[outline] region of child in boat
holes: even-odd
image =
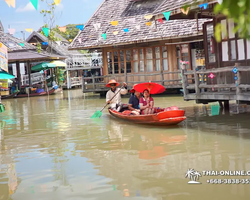
[[[149,90],[145,89],[143,92],[143,96],[145,97],[141,97],[140,100],[139,104],[140,106],[141,114],[145,115],[149,114],[153,114],[154,112],[154,101],[152,97],[150,97]]]
[[[127,84],[125,82],[123,83],[124,89],[120,89],[116,87],[119,86],[119,83],[114,80],[110,80],[106,87],[110,87],[111,89],[107,92],[106,97],[106,101],[109,105],[110,103],[110,107],[112,110],[116,110],[118,113],[121,109],[123,104],[122,105],[121,98],[121,94],[125,95],[126,93],[127,95]],[[116,95],[115,97],[113,96]]]
[[[128,107],[130,111],[132,111],[131,113],[136,115],[140,115],[139,101],[140,101],[141,96],[140,92],[136,91],[134,88],[135,85],[134,85],[132,90],[130,90],[130,94],[131,92],[132,94],[129,100],[129,105]]]

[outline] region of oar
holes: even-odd
[[[106,105],[101,109],[103,110],[97,111],[95,112],[91,118],[91,119],[96,118],[100,118],[102,116],[102,112],[106,107],[108,104],[107,102]],[[114,97],[119,93],[120,93],[120,92],[123,87],[123,85],[118,92],[110,99],[110,101],[113,100]]]

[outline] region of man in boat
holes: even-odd
[[[106,87],[110,87],[111,89],[107,92],[106,97],[106,101],[109,105],[110,103],[110,107],[112,110],[116,110],[118,112],[122,109],[123,105],[121,101],[121,94],[123,95],[127,94],[128,90],[127,89],[127,85],[124,81],[123,86],[124,88],[121,89],[116,87],[119,86],[119,83],[114,80],[110,80]]]
[[[131,95],[130,99],[129,100],[129,108],[128,106],[129,110],[133,111],[132,112],[130,112],[136,115],[140,115],[139,101],[141,97],[141,93],[135,90],[134,87],[136,85],[134,85],[132,90],[130,90],[130,93],[134,93],[134,95]]]

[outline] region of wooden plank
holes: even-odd
[[[238,87],[242,89],[250,89],[250,85],[242,84],[241,83]]]
[[[236,88],[236,85],[234,84],[219,84],[213,85],[201,84],[200,83],[199,88]]]
[[[195,88],[195,84],[191,84],[185,87],[190,90],[194,90]]]

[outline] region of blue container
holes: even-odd
[[[37,89],[36,93],[38,93],[45,92],[44,89]]]

